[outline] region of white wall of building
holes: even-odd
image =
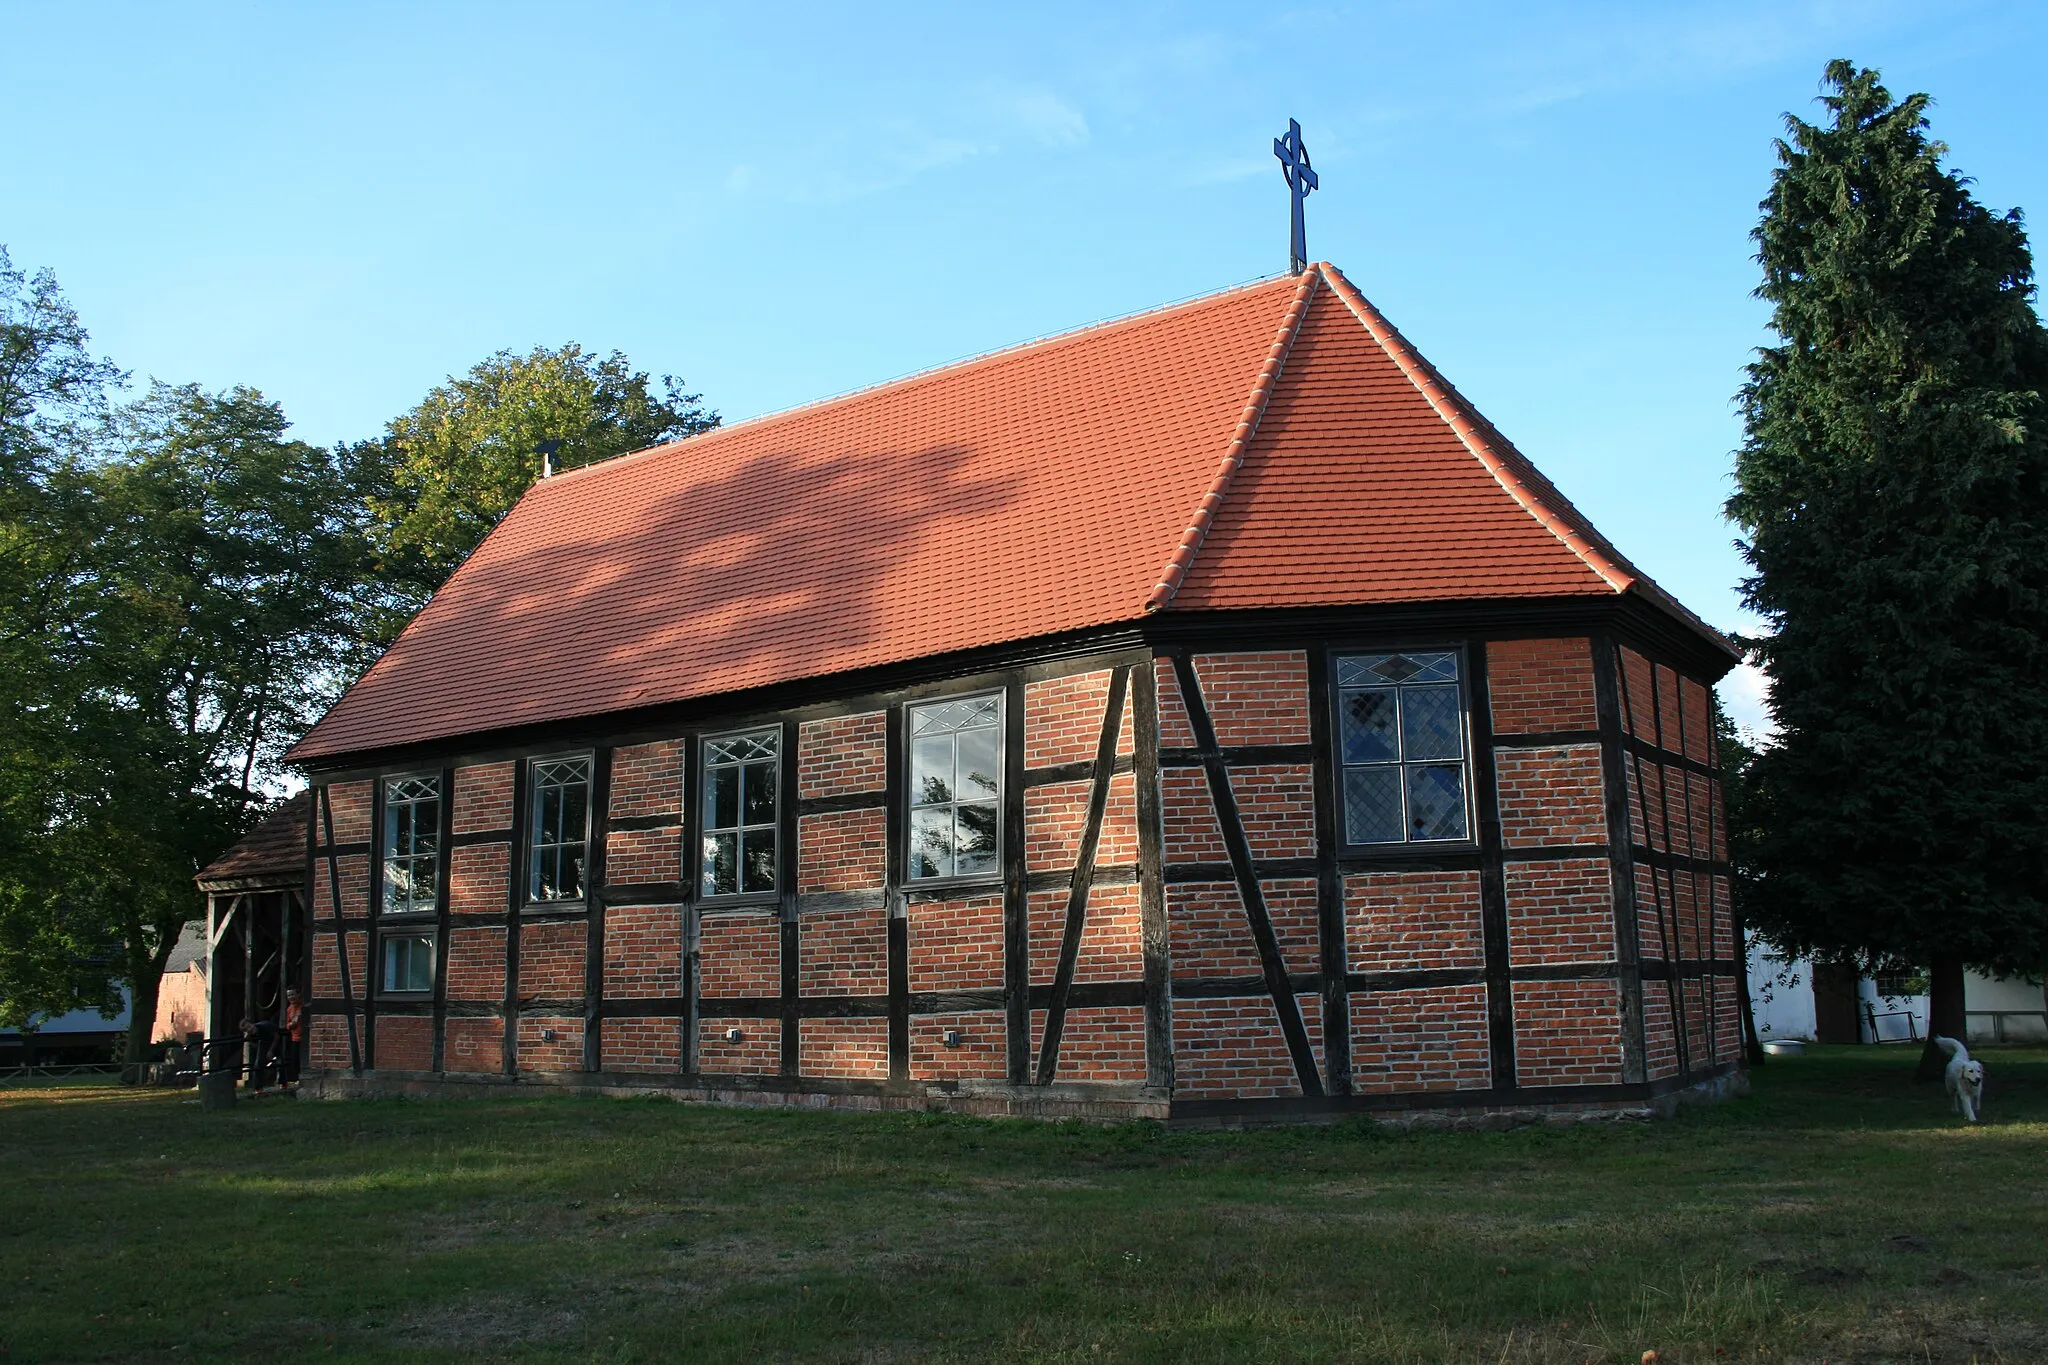
[[[1811,963],[1805,958],[1784,959],[1753,945],[1748,956],[1748,983],[1754,1020],[1760,1040],[1785,1039],[1813,1040],[1817,1017],[1810,983]]]

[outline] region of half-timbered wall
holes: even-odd
[[[534,751],[589,756],[591,812],[584,898],[528,902],[529,760],[511,756],[441,768],[442,869],[431,931],[438,946],[431,997],[386,998],[377,986],[382,780],[331,781],[320,788],[312,838],[314,1068],[498,1076],[559,1072],[634,1073],[749,1089],[1013,1096],[1050,1086],[1156,1099],[1193,1118],[1259,1108],[1597,1102],[1670,1090],[1725,1071],[1741,1056],[1735,948],[1707,685],[1636,648],[1584,635],[1460,641],[1471,837],[1365,852],[1344,846],[1331,648],[1157,646],[835,703],[810,711],[720,719],[665,738]],[[909,704],[970,690],[1001,697],[1004,730],[999,876],[926,888],[905,876]],[[702,736],[764,729],[779,734],[780,882],[770,895],[698,896]]]

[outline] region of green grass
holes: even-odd
[[[0,1089],[0,1354],[11,1360],[320,1358],[459,1360],[825,1359],[1585,1361],[1764,1359],[2048,1360],[2048,1049],[1991,1049],[1988,1122],[1971,1129],[1946,1112],[1938,1087],[1913,1085],[1904,1050],[1822,1049],[1759,1071],[1755,1096],[1660,1122],[1476,1134],[1389,1134],[1362,1123],[1241,1134],[696,1108],[659,1100],[528,1097],[456,1102],[243,1103],[231,1112],[203,1112],[189,1094],[74,1087]]]

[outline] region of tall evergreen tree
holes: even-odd
[[[1784,948],[1874,966],[1912,964],[1930,969],[1932,1030],[1961,1035],[1964,965],[2037,975],[2048,962],[2048,412],[2048,339],[2033,308],[2032,261],[2018,211],[1998,216],[1977,203],[1928,132],[1925,94],[1895,101],[1874,72],[1838,60],[1827,67],[1824,122],[1791,118],[1755,239],[1779,344],[1761,350],[1741,394],[1747,433],[1728,510],[1746,534],[1746,600],[1772,627],[1754,646],[1767,672],[1780,743],[1760,756],[1749,776],[1751,799],[1769,818],[1753,822],[1748,900],[1755,924]]]

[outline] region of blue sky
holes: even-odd
[[[11,6],[0,25],[0,237],[21,267],[53,266],[103,350],[139,376],[261,388],[315,441],[362,437],[492,350],[577,341],[683,377],[730,419],[761,413],[1028,338],[1283,270],[1288,206],[1270,140],[1298,117],[1325,187],[1309,203],[1310,254],[1334,261],[1645,569],[1718,625],[1741,628],[1733,531],[1719,515],[1739,426],[1729,400],[1764,329],[1749,241],[1783,111],[1811,112],[1821,66],[1836,54],[1881,68],[1894,91],[1932,91],[1935,130],[1993,208],[2048,203],[2039,100],[2048,6],[1770,3],[928,7],[675,5]],[[1753,716],[1739,679],[1729,700]]]

